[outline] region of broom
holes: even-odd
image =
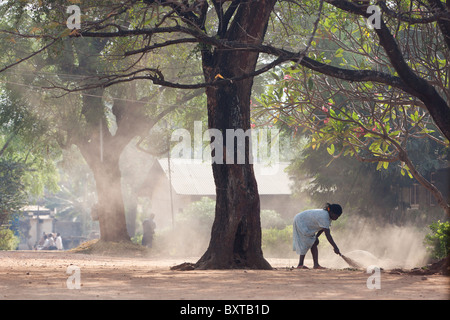
[[[355,268],[361,269],[362,267],[361,265],[352,259],[341,254],[339,254],[344,260],[348,264],[352,267]]]

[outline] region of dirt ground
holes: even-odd
[[[309,299],[419,299],[448,300],[450,296],[450,277],[441,275],[415,275],[408,273],[382,270],[380,276],[380,289],[369,289],[367,285],[368,278],[372,275],[363,270],[347,269],[301,270],[288,268],[297,261],[285,259],[267,259],[275,269],[269,271],[247,270],[213,270],[173,271],[170,267],[187,261],[196,262],[195,257],[191,260],[181,259],[129,258],[62,252],[24,251],[0,251],[0,299],[57,299],[69,300],[88,299],[121,299],[182,300],[286,300]],[[79,290],[74,279],[77,272],[72,270],[79,270]]]

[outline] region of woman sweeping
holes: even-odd
[[[297,214],[294,218],[293,227],[293,248],[300,256],[299,263],[297,268],[304,269],[309,269],[304,264],[305,255],[310,248],[311,250],[314,265],[313,269],[325,269],[318,264],[318,251],[319,237],[324,231],[328,241],[333,247],[335,253],[339,255],[340,252],[331,235],[330,230],[331,220],[337,220],[342,213],[342,207],[338,204],[330,204],[328,202],[324,209],[315,209],[307,210]]]

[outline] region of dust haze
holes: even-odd
[[[158,258],[185,258],[191,261],[198,260],[207,249],[210,237],[212,221],[200,225],[183,221],[177,221],[177,212],[173,218],[168,206],[162,210],[155,210],[149,201],[147,189],[157,187],[157,181],[151,175],[151,168],[157,163],[157,157],[136,148],[136,138],[124,149],[121,159],[122,186],[127,214],[127,223],[131,238],[142,233],[142,223],[151,213],[155,213],[155,220],[157,228],[151,255]],[[397,268],[413,268],[425,265],[429,256],[423,241],[429,230],[412,225],[396,226],[361,217],[355,214],[349,214],[349,218],[343,223],[336,222],[331,228],[333,236],[342,253],[348,256],[364,266],[373,265],[388,269]],[[275,246],[263,248],[265,257],[279,259],[287,267],[296,265],[298,257],[292,249],[292,235]],[[319,249],[319,261],[323,266],[331,268],[345,268],[349,266],[340,257],[335,255],[325,237],[321,235]],[[165,195],[164,201],[169,202],[169,189],[165,186],[155,194]],[[284,218],[287,229],[292,223],[292,218]],[[311,255],[308,251],[305,261],[311,265]],[[108,128],[114,136],[116,130],[115,126],[111,125]],[[159,132],[152,141],[163,140]],[[110,115],[111,119],[109,123],[115,125],[115,119]],[[36,98],[27,91],[29,100]],[[298,212],[306,209],[299,207]]]
[[[349,218],[341,229],[333,233],[333,225],[331,228],[333,236],[341,251],[341,253],[348,256],[364,266],[375,265],[385,269],[402,268],[407,269],[424,266],[427,262],[429,256],[426,248],[423,242],[427,232],[426,228],[421,228],[411,225],[398,226],[390,224],[384,224],[374,220],[355,216]],[[346,266],[346,263],[339,257],[336,256],[331,258],[331,263],[337,267]],[[334,255],[330,245],[327,252]],[[328,242],[325,238],[321,242]]]
[[[426,227],[422,228],[412,225],[400,226],[385,224],[362,217],[351,216],[344,223],[338,224],[333,222],[330,230],[333,237],[342,254],[352,259],[364,268],[373,265],[386,269],[410,269],[426,265],[429,260],[429,252],[423,243],[425,235],[429,232]],[[297,266],[299,257],[292,249],[292,237],[283,243],[275,247],[264,250],[265,258],[280,258],[279,264],[288,267]],[[332,247],[328,242],[324,234],[319,237],[319,262],[323,267],[337,269],[347,268],[351,267],[339,256],[335,254]],[[313,266],[311,254],[309,250],[305,258],[305,266]],[[289,233],[292,235],[292,228]]]
[[[351,217],[346,223],[335,230],[331,227],[333,238],[340,249],[341,253],[352,259],[365,268],[372,265],[385,269],[411,269],[424,266],[429,262],[429,254],[423,242],[428,230],[411,225],[406,226],[382,225],[368,219],[357,217]],[[189,225],[180,224],[172,231],[164,230],[157,233],[154,251],[158,257],[176,258],[183,258],[187,261],[196,262],[208,247],[210,231],[209,226],[204,226],[201,232]],[[298,256],[292,249],[292,237],[286,237],[284,242],[274,246],[264,248],[264,228],[263,230],[263,246],[264,256],[276,262],[276,267],[289,267],[296,266],[298,262]],[[319,263],[326,268],[341,269],[350,267],[343,259],[335,254],[331,246],[323,234],[320,238],[319,251]],[[312,257],[309,251],[305,260],[307,265],[312,267]],[[292,235],[292,230],[287,225],[287,230],[291,230],[290,235]]]
[[[332,235],[342,254],[346,255],[365,267],[374,265],[387,269],[400,268],[409,269],[426,265],[429,259],[429,254],[423,242],[429,228],[408,224],[400,226],[369,218],[364,217],[352,212],[344,212],[345,217],[333,222],[331,228]],[[141,225],[142,221],[147,218],[150,212],[154,212],[157,227],[151,255],[157,258],[183,258],[194,263],[208,248],[213,218],[206,220],[187,220],[176,213],[173,220],[167,206],[165,211],[154,211],[148,198],[142,197],[139,202],[136,226],[136,234],[142,232]],[[280,259],[279,265],[289,267],[297,265],[298,257],[292,249],[292,219],[295,214],[291,213],[280,218],[284,223],[284,227],[279,225],[282,240],[275,244],[265,245],[266,229],[263,229],[263,251],[266,258]],[[145,190],[144,185],[150,181],[143,178],[151,173],[150,167],[156,164],[155,158],[145,154],[129,145],[124,154],[122,163],[126,163],[122,170],[124,182],[143,185],[141,189]],[[338,269],[350,267],[345,261],[335,253],[323,234],[320,238],[319,251],[319,263],[325,267]],[[170,201],[168,187],[164,186],[155,194],[167,194],[166,202]],[[312,266],[311,255],[309,251],[306,256],[306,261]],[[306,209],[302,206],[307,200],[303,199],[298,202],[302,204],[298,212]],[[263,227],[267,224],[265,220],[268,216],[262,215],[261,219]],[[150,179],[152,186],[157,186],[156,181]],[[190,209],[186,205],[185,210]],[[215,213],[211,212],[212,218]]]

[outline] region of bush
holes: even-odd
[[[17,247],[19,243],[19,239],[14,234],[12,230],[8,229],[0,229],[0,250],[15,250]]]
[[[431,232],[425,236],[425,243],[428,249],[431,253],[431,257],[439,260],[444,258],[448,256],[450,249],[450,244],[449,240],[450,236],[450,221],[442,222],[438,221],[433,223],[429,227]]]
[[[141,245],[142,243],[143,234],[141,233],[136,233],[134,237],[131,238],[131,240],[133,243]]]
[[[211,199],[207,197],[203,197],[200,201],[193,202],[181,213],[176,216],[176,225],[184,225],[197,230],[195,231],[205,231],[210,232],[214,220],[215,212],[215,200]]]
[[[279,257],[280,258],[289,256],[293,254],[293,239],[292,241],[293,233],[293,225],[289,225],[282,229],[273,228],[269,229],[262,229],[262,249],[265,256]]]
[[[286,227],[286,222],[276,211],[272,210],[261,210],[261,227],[264,229],[276,228],[277,229],[282,229]]]

